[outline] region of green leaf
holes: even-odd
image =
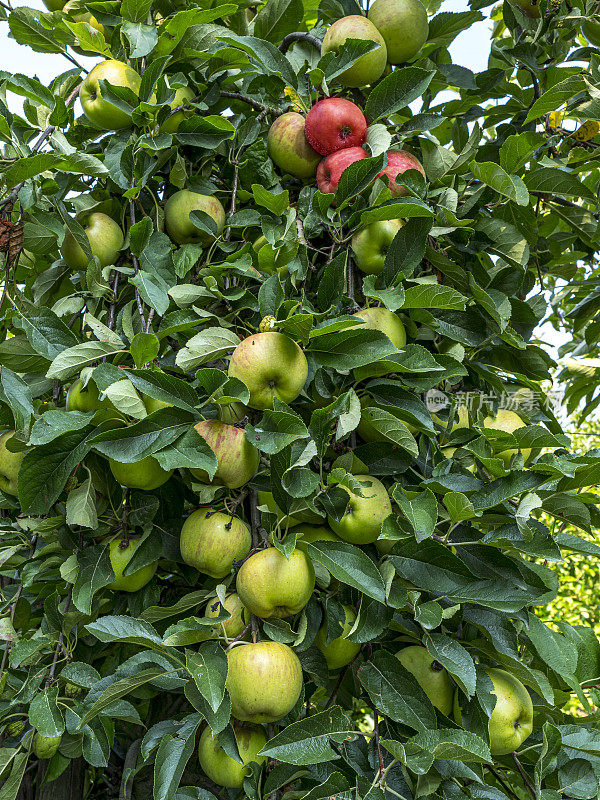
[[[529,194],[525,185],[522,179],[515,175],[510,175],[499,165],[492,162],[484,162],[480,163],[475,161],[471,163],[471,170],[475,178],[481,181],[492,188],[499,194],[506,197],[521,206],[527,206],[529,203]]]
[[[109,458],[113,458],[122,463],[133,463],[154,454],[171,444],[190,429],[192,422],[188,413],[176,408],[164,408],[157,411],[148,417],[126,428],[118,428],[104,432],[93,438],[90,442],[96,450]]]
[[[453,729],[440,729],[421,732],[408,741],[406,746],[415,745],[421,749],[430,753],[435,759],[467,762],[492,763],[492,758],[487,743],[480,737],[468,731]]]
[[[314,714],[309,717],[293,723],[270,739],[261,751],[262,755],[286,763],[298,765],[311,765],[330,761],[340,757],[332,748],[329,740],[339,744],[356,738],[357,733],[352,722],[339,706],[336,705],[325,711]]]
[[[443,308],[457,310],[464,310],[468,299],[454,288],[435,283],[422,283],[406,288],[405,293],[405,297],[402,307],[406,309],[423,308]]]
[[[91,341],[72,346],[58,354],[53,360],[47,372],[46,377],[61,380],[71,377],[81,370],[84,366],[88,365],[105,357],[109,357],[124,352],[124,348],[105,342]]]
[[[370,92],[365,108],[365,114],[368,120],[372,123],[384,117],[388,117],[402,109],[424,94],[436,72],[412,66],[406,66],[401,69],[395,70],[389,75],[381,80]]]
[[[57,702],[58,696],[58,686],[45,688],[45,689],[34,696],[29,707],[29,722],[41,736],[50,737],[58,737],[62,735],[65,729],[65,723]]]
[[[66,503],[66,520],[68,525],[76,525],[89,528],[95,530],[98,524],[98,516],[96,506],[96,493],[94,488],[90,471],[85,466],[84,468],[87,473],[87,478],[77,487],[69,492]]]
[[[259,11],[254,20],[254,33],[258,38],[266,40],[278,45],[286,35],[298,29],[303,17],[304,6],[301,0],[269,0]]]
[[[317,541],[306,543],[306,549],[311,559],[325,567],[332,575],[343,583],[357,589],[366,595],[380,602],[385,602],[385,586],[382,577],[375,565],[362,550],[355,546],[344,542],[333,542]]]
[[[429,488],[409,499],[401,490],[394,491],[392,497],[410,524],[414,531],[416,540],[421,541],[432,536],[437,522],[438,514],[438,510],[437,501],[433,493]]]
[[[177,365],[185,371],[189,371],[209,361],[215,360],[231,352],[239,344],[240,340],[236,333],[225,328],[208,328],[194,336],[187,342],[186,346],[177,352],[176,361]]]
[[[225,683],[227,675],[227,658],[223,649],[215,642],[204,642],[196,652],[187,651],[186,656],[186,666],[202,696],[206,699],[213,711],[217,711],[223,700],[225,691]]]

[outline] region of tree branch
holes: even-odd
[[[305,42],[311,45],[320,51],[322,45],[321,40],[311,34],[303,32],[293,32],[284,37],[280,46],[279,50],[283,53],[287,52],[291,45],[296,42]]]

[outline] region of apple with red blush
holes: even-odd
[[[389,182],[389,189],[394,197],[401,196],[406,196],[408,192],[405,186],[397,181],[398,176],[409,170],[416,170],[426,177],[424,168],[418,159],[406,150],[389,150],[387,154],[388,161],[386,166],[377,177],[387,175]]]
[[[361,147],[350,147],[333,153],[322,160],[317,167],[317,184],[320,192],[325,194],[330,193],[336,193],[341,176],[345,169],[357,161],[368,157],[366,151]]]
[[[305,135],[312,148],[324,156],[346,148],[357,148],[366,141],[368,123],[361,109],[355,103],[343,98],[333,97],[320,100],[310,109],[305,122]]]

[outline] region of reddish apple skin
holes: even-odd
[[[319,154],[315,152],[308,142],[305,135],[305,118],[297,112],[288,112],[278,117],[270,127],[267,138],[267,150],[272,160],[283,171],[302,179],[309,179],[314,176],[319,160]]]
[[[319,190],[323,193],[335,193],[337,189],[342,173],[350,164],[367,157],[366,151],[361,147],[351,147],[331,154],[326,158],[321,161],[317,169],[317,183]]]
[[[346,148],[357,147],[365,143],[368,123],[362,111],[355,103],[343,98],[334,97],[320,100],[310,109],[305,122],[305,135],[313,149],[324,156]]]
[[[417,170],[426,178],[425,171],[422,165],[416,157],[407,151],[401,150],[391,150],[387,152],[388,162],[385,168],[377,177],[387,175],[389,180],[389,189],[394,197],[407,195],[408,193],[406,189],[402,184],[398,184],[396,180],[397,176],[410,169]]]

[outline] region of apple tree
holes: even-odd
[[[600,479],[600,453],[575,454],[543,391],[555,364],[535,332],[554,298],[554,321],[586,318],[585,342],[593,347],[598,309],[594,259],[598,243],[599,25],[592,0],[525,0],[493,9],[483,0],[455,13],[411,0],[376,0],[365,10],[353,0],[240,2],[121,0],[48,0],[44,11],[0,2],[3,30],[28,52],[64,55],[66,69],[47,86],[27,71],[0,72],[0,250],[3,266],[0,351],[0,640],[0,800],[147,800],[383,798],[447,800],[587,800],[599,794],[600,740],[593,716],[600,677],[600,646],[592,628],[538,617],[559,591],[554,565],[578,553],[596,569],[600,548],[589,535],[600,522],[593,487]],[[478,74],[452,62],[448,48],[457,36],[483,20],[495,25],[488,66]],[[580,274],[590,283],[574,310],[564,286]],[[587,716],[574,718],[561,709],[576,697]]]

